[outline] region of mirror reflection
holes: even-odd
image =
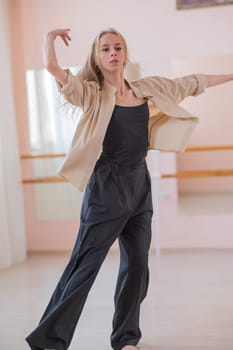
[[[26,76],[28,103],[28,108],[31,154],[43,154],[66,153],[69,147],[76,124],[81,114],[79,110],[76,111],[75,116],[71,115],[72,110],[64,101],[59,93],[54,78],[44,69],[40,70],[27,70]],[[83,195],[69,184],[60,182],[62,183],[56,183],[34,184],[35,191],[36,213],[38,220],[55,220],[78,219]],[[56,176],[58,169],[64,158],[42,158],[42,159],[32,159],[33,177],[35,178],[49,176]],[[73,73],[78,73],[79,67],[70,68]]]

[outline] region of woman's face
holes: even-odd
[[[126,56],[124,47],[121,39],[115,34],[111,33],[108,33],[103,35],[100,39],[99,46],[99,66],[102,72],[107,72],[109,73],[117,71],[122,71],[125,63],[126,61]]]

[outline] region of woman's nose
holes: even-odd
[[[111,56],[113,56],[117,54],[116,50],[114,49],[112,49],[111,52]]]

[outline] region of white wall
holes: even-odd
[[[188,98],[182,104],[186,109],[191,110],[193,114],[198,116],[200,120],[198,126],[192,136],[190,142],[193,145],[233,145],[233,120],[232,116],[233,104],[232,94],[233,88],[233,82],[224,84],[213,87],[197,98]],[[177,165],[180,170],[218,170],[233,169],[233,150],[224,150],[226,151],[188,152],[179,154],[177,158]],[[173,68],[177,75],[183,75],[188,74],[192,71],[204,71],[208,74],[218,74],[220,71],[225,74],[233,71],[233,55],[221,55],[217,56],[212,56],[201,58],[192,58],[180,60],[174,62]],[[179,180],[179,192],[191,193],[232,193],[233,198],[233,176],[223,177],[212,177],[188,179],[183,179]]]
[[[72,44],[70,49],[61,50],[64,64],[73,65],[84,61],[89,50],[91,42],[99,30],[109,26],[115,27],[125,35],[128,42],[131,56],[133,61],[140,62],[143,66],[143,74],[163,74],[167,75],[171,73],[171,63],[174,59],[188,57],[224,54],[232,53],[232,32],[233,5],[189,10],[176,10],[175,6],[176,0],[146,0],[142,1],[128,0],[103,0],[99,1],[91,0],[84,1],[80,0],[38,0],[18,0],[23,5],[25,18],[24,24],[25,58],[27,68],[37,68],[42,66],[41,51],[43,36],[48,30],[60,26],[70,27],[72,31]]]

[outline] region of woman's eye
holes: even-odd
[[[109,48],[107,47],[103,48],[102,49],[103,52],[108,52],[109,50]],[[120,47],[115,47],[115,50],[118,51],[122,50],[122,48]]]

